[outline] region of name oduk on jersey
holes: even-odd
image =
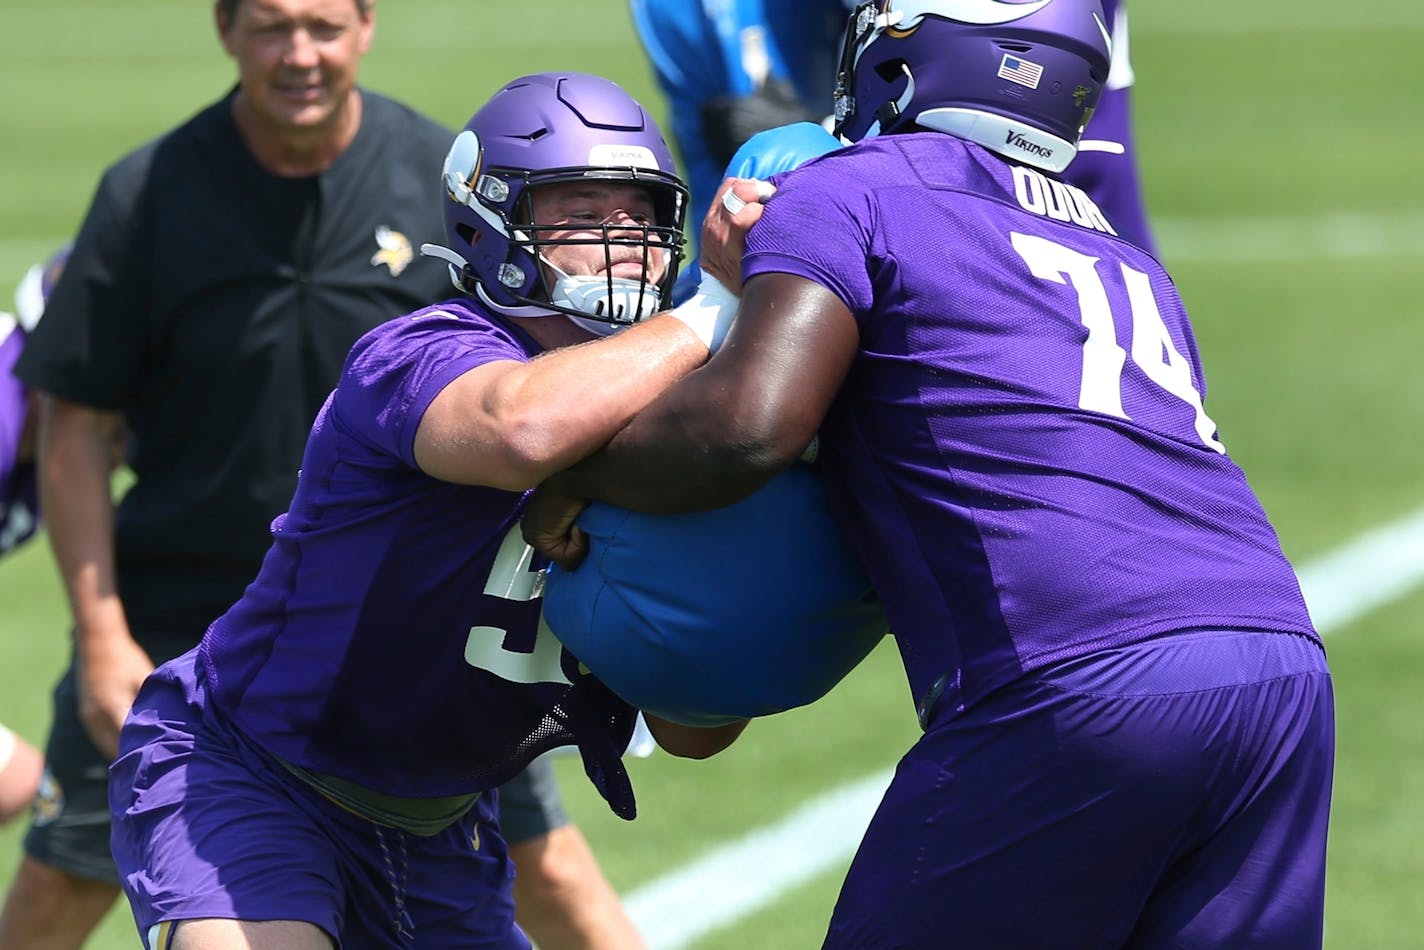
[[[1016,199],[1022,208],[1037,215],[1086,227],[1111,235],[1117,234],[1095,203],[1079,188],[1050,178],[1031,168],[1015,165],[1012,169]]]

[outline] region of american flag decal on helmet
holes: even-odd
[[[1043,73],[1043,67],[1039,65],[1018,57],[1005,53],[998,71],[998,76],[1031,89],[1037,89]]]

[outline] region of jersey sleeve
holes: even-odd
[[[877,211],[869,193],[837,173],[836,153],[806,163],[795,170],[772,180],[779,190],[767,203],[763,215],[747,236],[742,265],[744,282],[764,272],[786,273],[806,278],[834,292],[858,318],[869,312],[873,299],[872,263],[876,254],[874,219]],[[805,174],[812,167],[819,170],[814,176]]]
[[[333,412],[343,428],[379,452],[400,459],[407,467],[418,468],[414,456],[415,435],[422,417],[434,398],[460,375],[486,363],[501,360],[527,361],[527,355],[506,335],[490,325],[473,323],[436,308],[398,319],[367,334],[353,347],[332,400]]]
[[[0,310],[0,486],[6,483],[17,461],[19,445],[28,413],[24,386],[10,372],[24,348],[25,337],[16,317]]]
[[[38,501],[36,487],[36,472],[33,460],[20,461],[18,452],[22,434],[29,413],[25,388],[11,373],[11,369],[24,344],[24,333],[15,317],[8,313],[0,312],[0,554],[7,552],[33,535],[38,523]]]

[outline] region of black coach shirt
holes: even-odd
[[[126,458],[137,479],[117,507],[116,546],[120,591],[135,637],[154,654],[189,648],[254,578],[269,542],[269,524],[290,502],[311,422],[336,381],[349,348],[369,328],[451,294],[446,264],[418,256],[421,242],[443,243],[438,175],[453,134],[392,100],[363,91],[363,117],[355,140],[328,170],[314,177],[280,178],[261,169],[240,138],[228,97],[108,169],[99,186],[68,265],[16,371],[25,382],[72,402],[123,413],[131,432]]]

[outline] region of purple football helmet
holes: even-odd
[[[443,170],[446,249],[427,244],[423,251],[448,261],[456,287],[500,308],[529,306],[566,313],[585,326],[602,333],[652,315],[669,296],[683,253],[683,231],[689,195],[659,128],[646,110],[615,83],[592,74],[542,73],[515,79],[503,87],[472,117],[453,143]],[[653,223],[606,222],[588,227],[602,235],[558,240],[549,235],[558,228],[532,224],[530,190],[548,184],[594,179],[630,183],[646,188],[654,203]],[[541,250],[555,244],[600,244],[611,260],[613,247],[637,247],[643,256],[645,275],[652,254],[666,254],[666,269],[657,284],[605,275],[556,282],[546,279]]]
[[[1076,154],[1078,140],[1094,109],[1108,75],[1111,39],[1100,0],[882,0],[861,3],[849,18],[837,86],[835,133],[847,141],[919,127],[951,133],[1019,162],[1055,172],[1062,171]]]

